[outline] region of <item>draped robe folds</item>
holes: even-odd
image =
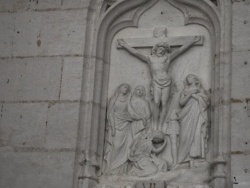
[[[131,115],[135,120],[135,121],[133,121],[132,126],[133,137],[135,140],[136,135],[141,131],[145,129],[147,125],[144,125],[142,119],[143,118],[148,121],[149,121],[151,115],[150,106],[148,101],[142,97],[134,96],[132,96],[130,102],[128,106],[128,110]],[[137,119],[138,119],[137,122],[136,119]]]
[[[153,147],[152,140],[147,138],[147,136],[143,135],[137,137],[132,144],[130,149],[129,158],[133,163],[133,167],[129,173],[132,175],[135,175],[141,177],[145,177],[149,176],[154,175],[159,172],[162,172],[167,171],[167,162],[164,160],[152,154]]]
[[[112,143],[110,161],[110,168],[111,174],[123,174],[127,173],[128,169],[128,160],[129,148],[133,141],[134,134],[135,130],[134,130],[136,126],[141,125],[144,127],[142,123],[142,116],[141,116],[131,109],[130,102],[130,97],[126,97],[128,98],[124,101],[120,101],[116,99],[114,99],[113,103],[113,107],[112,105],[110,114],[111,112],[112,119],[109,119],[109,121],[113,121],[114,126],[116,134],[110,139],[112,139]],[[143,128],[141,126],[141,128],[139,130]],[[139,122],[141,123],[136,123]]]
[[[132,129],[131,125],[132,121],[132,118],[128,112],[128,108],[129,98],[125,101],[118,101],[117,99],[113,107],[113,110],[112,114],[114,119],[115,129],[116,132],[114,137],[113,135],[111,157],[110,162],[111,160],[111,165],[110,169],[112,173],[123,174],[127,172],[129,147],[131,144],[133,140]]]
[[[178,153],[178,163],[185,162],[190,160],[190,158],[205,158],[205,145],[204,140],[206,137],[207,119],[207,115],[208,99],[209,101],[208,95],[207,97],[205,93],[198,93],[197,95],[196,93],[197,99],[195,99],[191,97],[184,107],[183,108],[179,113],[180,133],[180,139]]]

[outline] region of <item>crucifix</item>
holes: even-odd
[[[117,44],[117,49],[124,49],[147,64],[150,70],[151,78],[151,87],[153,95],[153,107],[152,128],[156,130],[161,130],[166,118],[167,112],[167,107],[170,94],[171,79],[168,73],[168,69],[170,65],[173,60],[186,51],[192,46],[203,45],[203,36],[190,36],[168,37],[166,35],[166,28],[156,28],[154,31],[154,38],[136,38],[118,39]],[[148,55],[144,54],[135,48],[145,48],[147,47],[152,48],[152,55]],[[178,49],[174,50],[170,47],[179,47]]]

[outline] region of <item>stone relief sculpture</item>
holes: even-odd
[[[153,95],[154,102],[153,119],[153,126],[155,130],[161,130],[164,122],[166,118],[168,100],[169,100],[171,80],[170,76],[168,75],[168,71],[170,64],[174,59],[187,50],[195,43],[202,39],[197,36],[191,40],[187,40],[181,47],[174,51],[172,51],[168,43],[164,42],[158,43],[152,48],[152,55],[146,55],[128,45],[123,39],[118,40],[120,46],[127,50],[128,52],[142,60],[144,62],[148,64],[150,71],[152,79]],[[160,108],[161,105],[161,110]]]
[[[105,13],[99,14],[101,3],[94,2],[90,3],[91,9],[88,13],[86,36],[86,43],[89,48],[84,48],[84,66],[83,93],[81,99],[79,130],[77,145],[77,151],[88,151],[82,161],[81,153],[76,152],[76,158],[74,178],[74,187],[95,187],[97,183],[100,187],[118,188],[131,187],[168,187],[182,188],[205,187],[222,188],[231,187],[230,152],[230,106],[231,94],[230,90],[231,56],[231,1],[225,0],[218,1],[218,7],[209,1],[203,0],[196,1],[190,0],[121,0],[111,5]],[[126,67],[125,61],[133,58],[127,57],[139,48],[143,48],[143,52],[148,52],[148,48],[165,43],[156,53],[142,56],[140,52],[134,56],[147,62],[151,75],[145,75],[143,65],[138,64]],[[186,76],[192,73],[199,75],[191,84],[186,82],[183,92],[174,93],[174,97],[169,96],[169,90],[173,88],[173,82],[177,82],[178,88]],[[136,96],[128,84],[120,83],[126,82],[136,89],[135,83],[144,86],[147,91],[151,89],[152,96]],[[170,68],[171,56],[189,43],[190,51],[184,54]],[[121,37],[131,49],[121,46],[123,41],[118,41],[117,49],[125,49],[131,53],[120,53],[113,44]],[[161,159],[168,164],[168,171],[164,171],[154,159]],[[153,133],[156,129],[164,134],[164,142],[157,140]],[[146,105],[148,99],[153,118],[149,118]],[[211,89],[211,103],[212,109],[208,108],[210,97],[205,90]],[[108,97],[112,96],[108,105],[108,111],[104,110]],[[153,148],[162,147],[158,154],[154,153]],[[159,172],[149,173],[151,164],[153,170],[157,168]],[[208,126],[211,119],[211,132],[207,132]],[[209,120],[205,119],[207,112],[211,113]],[[150,140],[142,142],[148,133]],[[134,67],[143,67],[141,70],[133,70]],[[128,91],[122,89],[123,85],[127,85]],[[127,72],[122,72],[121,67],[126,68]],[[131,75],[131,73],[144,73],[139,75]],[[144,157],[134,157],[137,153]],[[196,43],[194,35],[199,36]],[[150,148],[153,150],[145,150],[141,148]],[[118,89],[113,92],[114,85]],[[105,169],[100,173],[100,167]],[[146,167],[149,160],[152,162]],[[203,46],[198,48],[191,46]],[[143,60],[147,55],[147,61]],[[186,133],[192,136],[186,137]],[[207,140],[211,133],[211,139]],[[190,124],[187,120],[194,122]],[[119,77],[120,72],[124,73]],[[108,115],[107,120],[103,119]],[[211,147],[207,148],[208,143]]]
[[[208,126],[207,115],[207,111],[209,103],[209,97],[206,91],[202,87],[200,80],[197,76],[190,74],[185,78],[185,86],[180,95],[179,102],[180,110],[168,108],[168,104],[170,99],[170,87],[172,81],[168,73],[170,63],[178,56],[183,53],[194,44],[201,40],[201,36],[194,36],[186,39],[182,46],[173,52],[168,43],[162,42],[155,44],[152,50],[152,55],[145,55],[129,45],[122,39],[118,39],[118,44],[132,54],[148,64],[151,75],[151,79],[150,92],[152,96],[151,105],[146,98],[146,91],[145,87],[140,85],[135,88],[132,94],[130,85],[126,84],[121,84],[117,89],[111,98],[108,107],[108,122],[109,128],[105,153],[106,167],[106,173],[112,175],[130,175],[140,177],[145,177],[154,175],[160,172],[166,172],[168,164],[167,160],[164,155],[158,155],[164,150],[166,150],[167,140],[171,142],[167,145],[171,148],[172,162],[171,169],[174,169],[184,162],[190,162],[192,168],[192,161],[195,159],[205,159],[208,134],[207,130]]]
[[[112,145],[109,152],[109,158],[110,162],[108,166],[109,170],[111,174],[117,173],[118,174],[122,174],[127,172],[128,164],[128,156],[129,148],[133,140],[132,139],[133,135],[132,134],[132,125],[131,127],[132,118],[128,112],[128,108],[130,97],[131,87],[127,84],[121,84],[117,89],[114,95],[110,100],[108,110],[108,119],[110,130],[112,137],[110,141]]]
[[[181,94],[180,101],[180,105],[182,108],[180,112],[178,113],[180,126],[181,127],[180,132],[180,136],[178,154],[178,164],[189,160],[192,167],[192,160],[197,159],[205,159],[205,154],[207,146],[208,132],[208,117],[207,113],[209,102],[209,96],[207,92],[203,89],[199,78],[196,75],[190,74],[186,77],[185,87]]]
[[[107,141],[108,143],[105,156],[107,162],[106,165],[106,171],[111,174],[127,174],[129,165],[128,157],[129,149],[135,137],[145,129],[147,125],[150,120],[151,113],[149,103],[145,98],[146,94],[146,89],[142,86],[137,86],[131,96],[131,89],[130,85],[126,84],[121,84],[117,89],[114,95],[110,100],[108,110],[109,136]]]
[[[167,135],[168,135],[170,139],[171,151],[173,163],[172,162],[171,168],[175,167],[175,166],[177,163],[177,148],[180,131],[180,127],[179,122],[178,115],[176,111],[176,109],[172,109],[174,110],[171,112],[170,111],[170,115],[167,119],[165,123],[167,124],[163,127],[163,132]]]
[[[150,84],[144,86],[140,84],[132,87],[128,84],[120,84],[110,99],[107,112],[108,130],[106,136],[104,154],[103,173],[113,181],[116,176],[120,182],[122,177],[127,181],[135,181],[143,179],[152,178],[167,181],[173,181],[170,179],[174,177],[182,182],[180,174],[184,173],[190,174],[190,178],[199,176],[201,180],[208,181],[210,164],[207,160],[206,156],[207,152],[209,135],[208,130],[209,126],[208,115],[207,116],[210,98],[207,91],[203,88],[199,77],[193,74],[186,72],[183,76],[187,75],[184,80],[176,80],[170,77],[169,67],[174,60],[193,46],[203,45],[203,36],[199,35],[174,37],[166,37],[163,35],[167,28],[154,28],[154,38],[117,39],[117,48],[125,50],[142,61],[147,64],[150,74]],[[147,55],[136,49],[140,47],[151,47],[151,55]],[[176,84],[184,82],[183,90],[180,90]],[[150,92],[150,96],[145,95]]]
[[[107,140],[109,147],[106,147],[105,158],[108,164],[106,174],[124,175],[128,175],[140,177],[145,177],[155,175],[159,172],[167,172],[169,165],[163,155],[160,157],[161,152],[165,149],[168,141],[167,137],[169,137],[173,163],[170,169],[175,169],[180,164],[186,162],[190,162],[190,168],[194,167],[192,161],[197,159],[201,159],[205,160],[207,146],[208,132],[208,126],[207,112],[209,104],[209,96],[206,90],[203,89],[200,79],[195,74],[188,74],[185,80],[185,86],[180,95],[179,101],[180,110],[170,109],[169,115],[164,123],[163,130],[152,130],[151,111],[149,101],[145,99],[146,95],[146,90],[144,86],[137,86],[131,96],[131,87],[127,84],[121,84],[110,99],[108,111],[109,136]]]
[[[130,104],[128,106],[128,110],[134,120],[132,123],[133,140],[141,131],[143,131],[144,129],[148,129],[150,125],[151,111],[149,102],[145,99],[146,95],[146,91],[145,87],[141,86],[137,86],[134,91],[132,95],[130,100]]]
[[[159,172],[166,172],[167,170],[167,163],[165,160],[158,157],[157,156],[163,149],[166,146],[167,142],[166,136],[163,133],[159,132],[149,132],[151,133],[146,133],[142,134],[136,139],[135,139],[130,148],[129,157],[129,159],[132,163],[132,168],[130,172],[130,175],[134,175],[139,177],[143,177],[150,176],[157,174]],[[158,148],[153,144],[158,144],[156,143],[163,143]]]

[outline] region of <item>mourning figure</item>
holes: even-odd
[[[199,78],[196,75],[190,74],[186,78],[185,83],[185,87],[181,94],[179,103],[182,108],[178,114],[179,118],[180,129],[178,155],[178,163],[188,162],[189,161],[192,166],[192,161],[195,159],[205,159],[206,150],[207,146],[208,132],[207,133],[208,125],[208,116],[209,96],[206,90],[203,89]]]
[[[128,157],[127,152],[128,154],[129,147],[133,141],[132,128],[131,124],[133,120],[128,111],[128,104],[129,106],[131,87],[127,84],[121,84],[117,89],[115,93],[111,98],[109,103],[108,112],[109,133],[110,137],[109,138],[110,147],[106,148],[106,156],[108,163],[107,167],[110,174],[122,174],[127,173],[128,169]]]
[[[161,130],[163,125],[166,118],[167,111],[167,107],[169,100],[170,94],[171,78],[168,73],[168,71],[171,62],[180,55],[189,49],[194,43],[198,42],[202,38],[198,37],[193,37],[193,39],[185,42],[181,47],[174,51],[173,52],[171,48],[168,43],[164,42],[158,43],[152,48],[152,55],[146,55],[142,53],[134,48],[130,46],[122,39],[118,40],[119,45],[125,49],[130,53],[140,59],[147,64],[150,70],[151,75],[152,79],[151,83],[153,88],[153,92],[154,106],[152,123],[155,130]]]
[[[159,157],[157,155],[163,150],[167,143],[167,141],[166,137],[163,133],[159,132],[150,132],[142,134],[135,139],[131,146],[129,154],[129,158],[132,163],[132,168],[129,173],[131,175],[141,177],[146,177],[150,176],[155,175],[159,172],[163,172],[167,171],[167,162]]]
[[[132,124],[133,139],[135,139],[136,136],[144,130],[149,128],[150,123],[151,111],[149,102],[146,99],[146,91],[145,87],[141,86],[137,86],[134,91],[131,97],[130,103],[128,107],[129,112],[134,120]]]

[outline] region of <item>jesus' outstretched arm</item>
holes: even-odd
[[[173,60],[180,55],[190,48],[192,45],[202,39],[201,38],[200,36],[196,36],[192,39],[194,40],[188,41],[178,49],[172,52],[170,56],[170,60],[172,61]]]
[[[119,39],[118,41],[119,45],[123,47],[125,49],[130,53],[140,59],[145,62],[148,62],[149,61],[149,57],[145,55],[139,51],[133,48],[126,43],[123,39]]]

